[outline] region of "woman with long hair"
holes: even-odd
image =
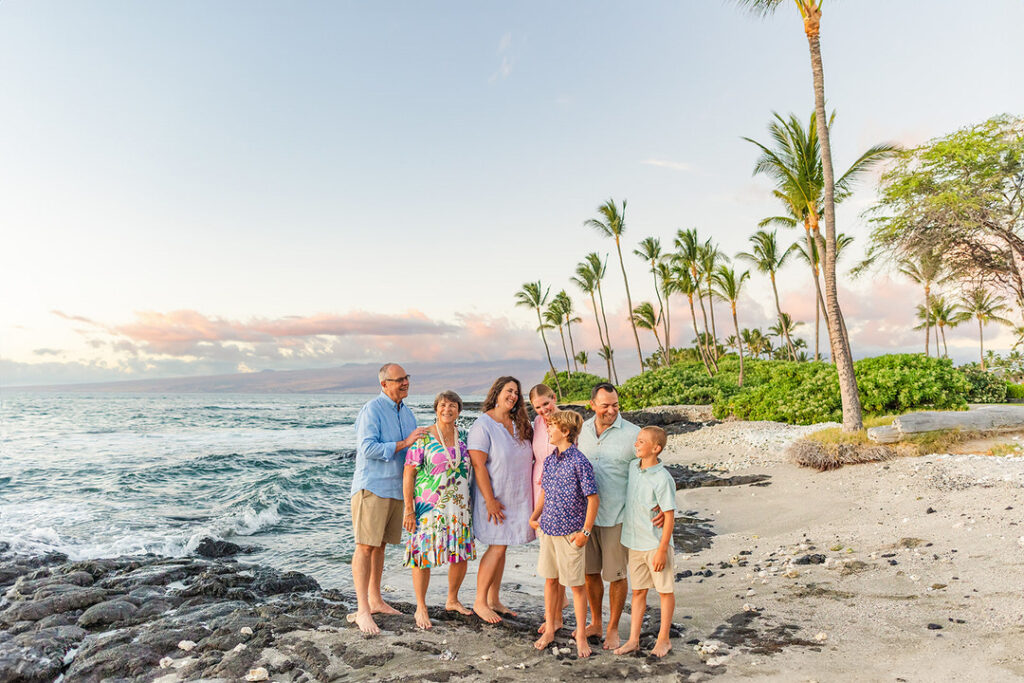
[[[501,603],[499,593],[504,567],[507,546],[529,543],[535,539],[535,534],[529,523],[533,501],[532,478],[534,453],[532,445],[533,431],[526,409],[520,382],[514,377],[504,376],[497,379],[490,389],[482,407],[483,413],[470,430],[467,443],[474,472],[476,489],[473,506],[473,525],[476,539],[488,545],[479,563],[477,578],[477,591],[473,607],[475,613],[489,623],[501,622],[501,614],[516,615]]]

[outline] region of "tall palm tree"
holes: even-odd
[[[715,352],[715,358],[718,359],[718,349],[716,325],[715,326],[713,284],[714,274],[719,266],[730,261],[729,257],[723,252],[709,238],[700,248],[700,268],[707,287],[708,305],[710,311],[711,331]]]
[[[654,287],[656,296],[658,303],[658,316],[664,323],[665,319],[664,311],[665,305],[662,299],[662,286],[659,280],[659,276],[658,263],[662,255],[662,251],[660,239],[652,237],[645,237],[639,244],[638,248],[633,253],[645,261],[649,263],[650,270],[654,279]],[[666,365],[669,361],[666,357]]]
[[[675,244],[678,252],[676,257],[680,265],[684,266],[689,271],[694,287],[693,291],[698,297],[698,302],[701,306],[705,337],[698,332],[697,336],[698,340],[705,339],[710,329],[707,314],[700,287],[702,279],[698,269],[701,262],[701,244],[698,239],[696,228],[686,230],[678,229]],[[712,366],[717,370],[716,354],[712,353],[710,346],[705,347],[704,341],[699,341],[700,346]],[[694,325],[696,329],[696,321],[694,317]]]
[[[923,288],[925,297],[923,311],[925,315],[926,347],[926,356],[930,356],[930,333],[932,325],[931,317],[932,305],[930,294],[932,285],[942,285],[952,277],[944,272],[941,256],[928,252],[923,252],[915,259],[904,259],[899,262],[898,271]],[[938,357],[938,338],[936,338],[936,348]]]
[[[691,318],[699,355],[709,375],[713,376],[709,357],[701,340],[701,334],[697,325],[695,313],[694,298],[697,288],[689,269],[685,262],[680,259],[673,262],[672,269],[672,281],[675,290],[687,297],[691,314]]]
[[[799,242],[795,242],[792,246],[798,259],[810,265],[816,288],[815,335],[815,362],[820,360],[819,346],[820,328],[820,318],[824,316],[827,325],[827,318],[825,302],[820,289],[819,277],[821,261],[818,244],[812,240],[808,242],[809,249]],[[854,238],[841,232],[837,237],[836,245],[838,254],[837,259],[841,257],[844,248],[848,246],[853,242]]]
[[[582,324],[582,319],[575,315],[574,304],[567,293],[564,289],[559,291],[555,298],[564,317],[565,328],[569,339],[569,345],[570,351],[574,360],[574,369],[578,372],[578,367],[575,363],[575,356],[576,354],[571,329],[572,324]]]
[[[601,347],[606,345],[604,334],[601,326],[601,322],[596,299],[596,292],[598,284],[598,280],[596,275],[588,262],[584,261],[576,266],[576,275],[569,279],[579,287],[582,291],[590,296]],[[613,375],[610,358],[607,358],[607,378],[610,383]]]
[[[671,352],[670,319],[670,297],[676,290],[669,256],[664,258],[656,264],[656,279],[661,282],[662,290],[662,295],[664,304],[663,311],[663,322],[665,337],[665,345]],[[671,358],[668,363],[671,364]]]
[[[589,359],[588,353],[584,349],[574,355],[574,359],[580,363],[583,367],[583,371],[586,372]]]
[[[609,345],[604,345],[598,352],[598,356],[607,361],[610,367],[614,368],[614,351]],[[615,384],[618,385],[618,380],[616,376]]]
[[[941,335],[943,346],[943,356],[948,358],[948,347],[946,343],[945,328],[955,328],[959,322],[956,318],[957,307],[954,303],[947,300],[946,297],[940,294],[931,298],[931,304],[929,313],[926,316],[925,324],[934,323],[937,327],[936,347],[938,347],[938,339]]]
[[[572,370],[569,359],[569,355],[565,341],[564,326],[563,328],[565,318],[561,303],[556,296],[543,313],[543,320],[547,325],[547,329],[553,329],[557,328],[559,332],[566,362],[567,376],[571,377]]]
[[[745,271],[737,277],[735,269],[720,265],[713,274],[714,290],[715,295],[730,303],[734,327],[737,337],[740,335],[736,310],[736,303],[739,297],[744,281],[750,277],[749,271]],[[742,388],[744,375],[744,358],[741,345],[739,348],[740,367],[738,381],[738,385]]]
[[[640,303],[632,311],[632,319],[635,326],[644,329],[652,331],[655,337],[658,347],[662,352],[665,358],[664,350],[658,332],[658,327],[660,323],[659,316],[655,313],[652,303],[644,301]]]
[[[520,291],[515,294],[516,306],[534,309],[537,315],[538,329],[541,335],[550,369],[555,381],[557,394],[562,395],[557,373],[552,361],[549,348],[544,331],[544,323],[542,319],[542,307],[547,303],[550,287],[545,289],[540,280],[533,282],[524,283]]]
[[[1002,296],[994,295],[981,286],[975,286],[967,291],[961,298],[959,303],[960,311],[957,317],[957,321],[964,321],[975,318],[978,322],[981,366],[982,370],[986,369],[983,339],[983,326],[991,321],[1006,325],[1012,325],[1011,321],[999,315],[1010,309]]]
[[[777,240],[777,231],[770,231],[760,230],[749,238],[753,246],[751,252],[741,252],[736,255],[738,259],[746,260],[756,267],[758,271],[769,276],[774,296],[778,319],[781,323],[784,314],[781,309],[776,283],[776,274],[785,264],[794,251],[794,244],[782,251]],[[792,359],[796,359],[796,352],[789,334],[788,326],[780,326],[785,335],[784,339]]]
[[[787,354],[791,360],[796,360],[796,352],[795,354],[796,343],[789,341],[796,327],[804,323],[801,322],[794,322],[789,314],[780,312],[778,322],[769,328],[769,334],[780,338],[780,349],[783,342],[789,342],[787,348]]]
[[[590,252],[584,258],[584,263],[588,264],[595,277],[597,288],[598,298],[601,310],[601,317],[604,325],[605,335],[605,342],[611,351],[608,355],[607,360],[609,361],[616,384],[618,384],[617,369],[614,360],[614,351],[611,345],[610,331],[606,316],[601,283],[606,275],[607,255],[604,260],[595,252]]]
[[[632,311],[633,307],[621,249],[621,238],[625,229],[625,213],[627,202],[623,200],[620,209],[612,198],[597,208],[599,217],[586,220],[584,225],[593,229],[604,236],[614,238],[618,254],[626,291],[628,309]],[[636,325],[631,315],[630,320],[634,335],[642,373],[643,371],[643,357]]]

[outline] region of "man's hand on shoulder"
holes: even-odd
[[[411,446],[419,439],[428,433],[428,427],[416,427],[406,439],[397,444],[397,450],[405,449]]]

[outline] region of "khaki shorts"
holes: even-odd
[[[590,575],[600,573],[604,581],[611,582],[627,579],[628,550],[621,544],[621,536],[622,524],[610,527],[595,526],[590,539],[586,546],[586,573]]]
[[[368,490],[362,488],[353,495],[351,503],[351,514],[356,544],[378,547],[384,544],[397,544],[401,542],[403,514],[404,505],[402,500],[379,497]]]
[[[629,572],[632,590],[641,590],[653,588],[660,594],[674,593],[674,583],[673,568],[674,550],[670,546],[667,551],[666,566],[660,571],[654,571],[653,566],[654,556],[658,550],[642,551],[629,549]]]
[[[589,543],[582,547],[577,547],[571,540],[576,534],[561,536],[550,536],[538,530],[537,536],[540,540],[540,550],[537,569],[539,575],[546,579],[557,579],[562,586],[570,587],[575,586],[583,586],[585,582],[585,549]]]

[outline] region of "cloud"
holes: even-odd
[[[513,38],[511,32],[507,32],[501,38],[498,45],[497,54],[501,59],[498,69],[489,77],[488,81],[493,82],[506,79],[512,73],[516,58],[513,52]]]
[[[62,350],[58,349],[46,348],[38,348],[34,349],[32,353],[37,356],[56,356],[61,354]]]
[[[690,172],[694,170],[694,168],[692,164],[667,160],[651,158],[639,162],[644,165],[648,165],[678,171]]]

